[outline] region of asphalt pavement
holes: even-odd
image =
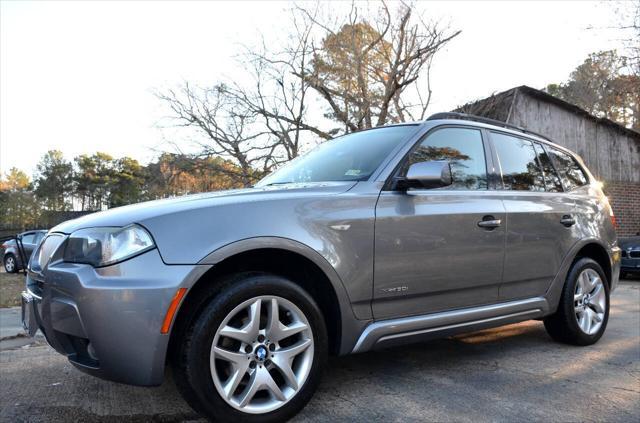
[[[576,347],[555,343],[546,334],[540,321],[531,321],[442,340],[351,356],[332,358],[320,389],[307,407],[293,420],[297,422],[374,421],[403,421],[473,422],[496,421],[585,421],[640,422],[640,282],[622,283],[612,298],[612,309],[608,328],[600,342],[591,347]],[[182,400],[173,386],[170,376],[162,386],[155,388],[133,387],[104,381],[82,374],[38,338],[34,341],[20,338],[24,344],[7,344],[7,340],[0,341],[0,422],[59,422],[66,421],[101,422],[171,422],[196,421],[200,418]],[[10,321],[0,314],[0,325]]]

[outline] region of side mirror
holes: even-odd
[[[452,184],[452,175],[450,165],[448,161],[429,161],[416,163],[410,166],[404,179],[404,186],[407,188],[411,187],[422,188],[436,188],[448,186]]]

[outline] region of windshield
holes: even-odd
[[[288,164],[260,181],[257,186],[291,183],[308,182],[341,181],[360,181],[368,179],[374,171],[397,145],[404,139],[416,130],[416,125],[402,125],[378,128],[350,134],[325,142],[307,154],[292,161]]]

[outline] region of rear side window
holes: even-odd
[[[532,142],[519,138],[499,133],[492,132],[492,139],[498,158],[501,171],[504,189],[511,190],[538,191],[545,191],[544,177],[536,156]]]
[[[559,176],[555,170],[549,156],[542,146],[542,145],[538,143],[534,143],[534,145],[538,158],[543,170],[545,183],[546,191],[551,192],[561,192],[563,191]]]
[[[31,244],[35,243],[34,242],[35,235],[34,233],[30,233],[22,236],[21,239],[22,243]]]
[[[548,151],[558,172],[563,184],[567,191],[568,191],[587,184],[588,180],[584,172],[575,159],[570,155],[560,150],[551,147],[547,147],[547,151]]]
[[[416,150],[411,153],[404,169],[405,173],[409,166],[417,162],[447,160],[451,167],[453,184],[445,189],[472,190],[487,189],[487,177],[485,156],[481,133],[478,129],[467,128],[443,128],[431,133],[424,139]]]

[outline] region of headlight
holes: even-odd
[[[143,228],[137,225],[132,225],[122,228],[107,227],[82,229],[72,233],[67,240],[64,252],[64,261],[90,264],[95,267],[106,266],[120,262],[153,248],[155,245],[149,233]]]

